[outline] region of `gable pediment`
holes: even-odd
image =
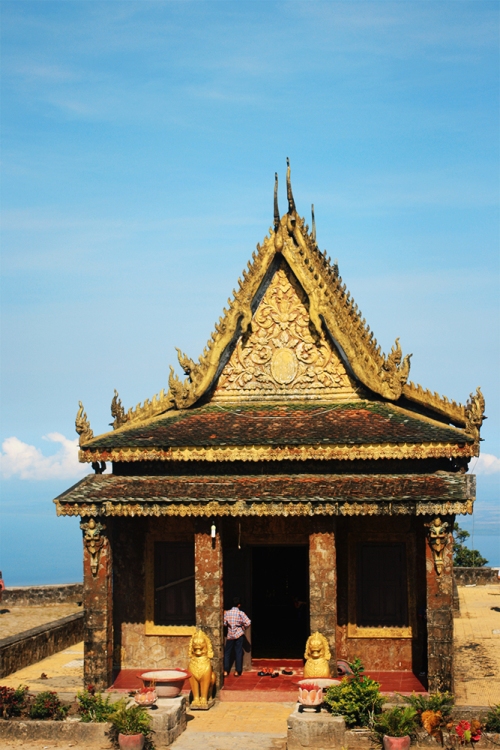
[[[253,315],[247,334],[239,337],[219,376],[210,402],[242,400],[295,399],[339,401],[352,401],[360,398],[361,388],[349,374],[336,348],[323,331],[319,337],[311,328],[307,296],[286,261],[282,257],[276,265],[276,269]]]

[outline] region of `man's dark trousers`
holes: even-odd
[[[242,635],[236,639],[227,639],[224,652],[224,671],[229,673],[233,662],[233,649],[235,653],[235,671],[241,674],[243,665],[243,655],[244,635]]]

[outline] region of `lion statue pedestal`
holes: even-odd
[[[190,681],[191,689],[193,697],[190,707],[193,709],[206,710],[214,704],[213,696],[216,679],[212,668],[211,661],[213,657],[213,648],[209,638],[203,631],[199,630],[191,637],[189,648],[189,660],[188,670],[191,674]]]

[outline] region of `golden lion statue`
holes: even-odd
[[[304,657],[306,661],[304,668],[304,678],[331,678],[329,663],[331,656],[327,640],[321,633],[315,632],[307,640]]]
[[[197,630],[191,638],[189,648],[189,662],[188,669],[191,675],[190,682],[193,698],[191,707],[208,708],[208,699],[212,689],[215,684],[215,674],[212,669],[211,660],[213,657],[213,648],[210,640],[206,634],[201,630]]]

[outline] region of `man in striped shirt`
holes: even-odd
[[[245,613],[241,609],[241,602],[239,597],[233,598],[233,608],[224,612],[224,625],[228,627],[228,631],[224,653],[224,676],[228,676],[233,662],[233,658],[235,658],[235,676],[240,676],[242,672],[243,660],[244,631],[250,626],[251,622]]]

